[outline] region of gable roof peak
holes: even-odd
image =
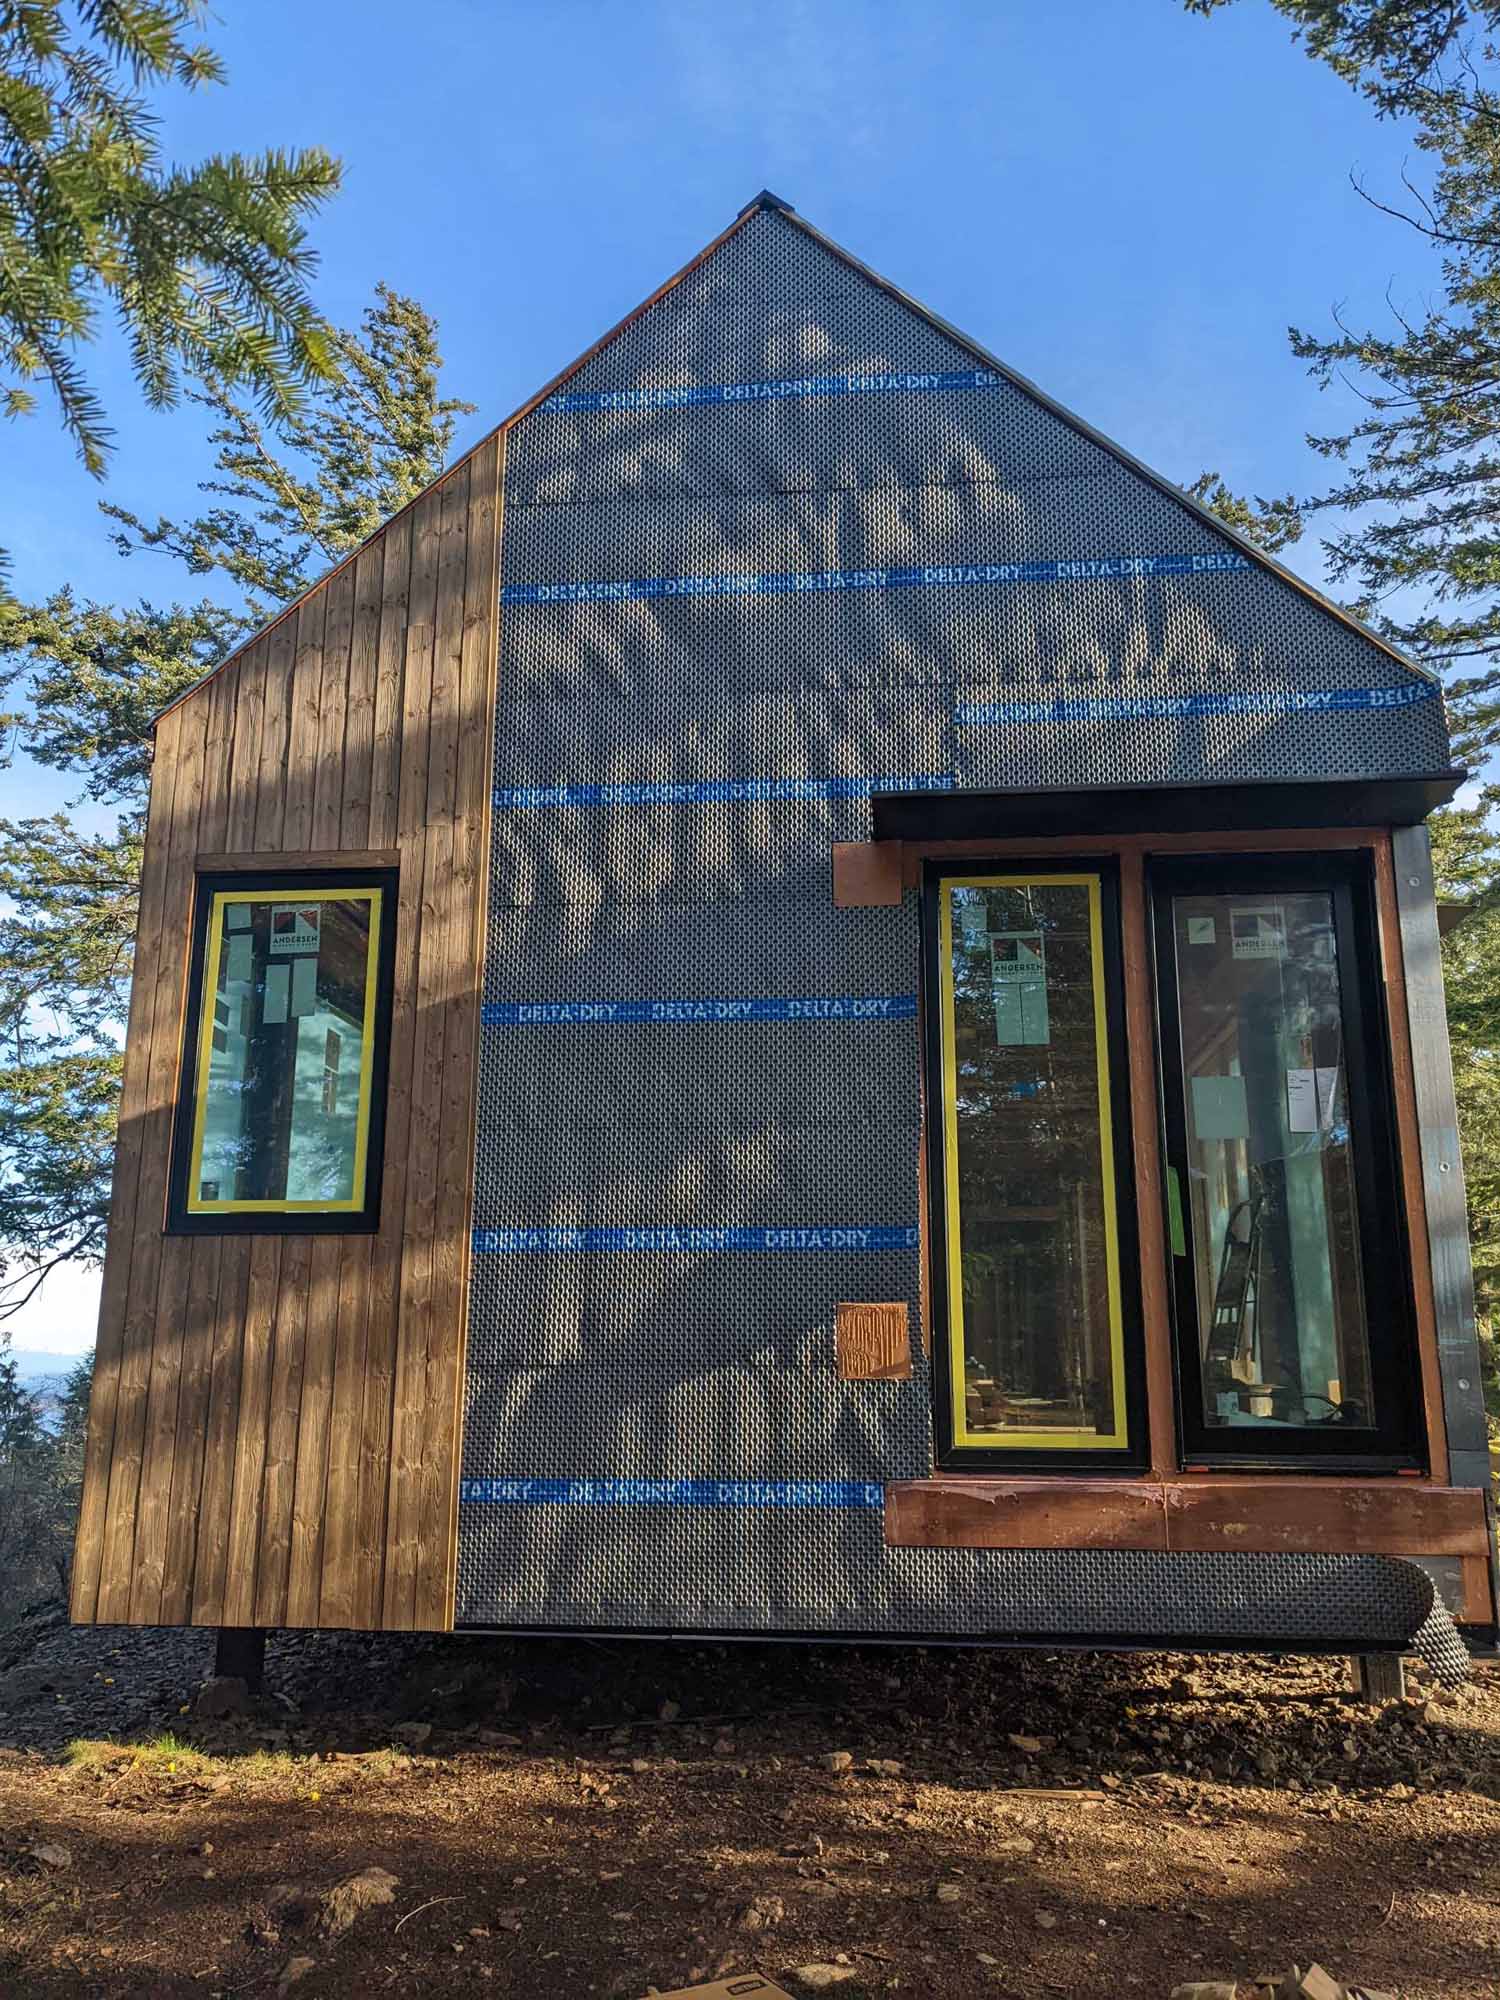
[[[797,214],[793,205],[767,189],[763,189],[738,212],[737,221],[757,210],[767,209],[792,214]]]

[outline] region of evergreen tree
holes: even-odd
[[[1233,493],[1217,471],[1205,471],[1186,489],[1189,494],[1256,545],[1273,554],[1299,540],[1303,531],[1303,521],[1292,496],[1270,502],[1259,497],[1252,503]]]
[[[0,1256],[0,1316],[15,1310],[56,1264],[100,1255],[105,1223],[149,769],[151,718],[441,472],[459,415],[474,406],[440,396],[435,325],[416,303],[381,286],[358,331],[331,335],[335,375],[312,388],[306,409],[268,422],[213,378],[193,397],[212,415],[216,476],[202,483],[212,502],[194,519],[147,522],[120,506],[105,506],[121,555],[162,552],[199,576],[216,573],[235,603],[99,605],[65,588],[38,605],[0,600],[0,691],[13,684],[23,699],[1,722],[36,761],[78,780],[89,801],[118,811],[112,833],[89,832],[68,813],[0,823]]]
[[[22,1382],[7,1343],[0,1339],[0,1628],[14,1615],[38,1600],[56,1581],[50,1569],[52,1511],[50,1485],[50,1441],[42,1423],[38,1403]]]
[[[1378,115],[1408,120],[1427,172],[1391,195],[1366,195],[1429,239],[1438,261],[1439,302],[1420,314],[1373,330],[1337,324],[1331,336],[1290,329],[1291,347],[1322,387],[1348,378],[1364,402],[1365,414],[1348,428],[1308,439],[1338,469],[1329,484],[1299,500],[1296,513],[1347,516],[1322,544],[1332,580],[1352,591],[1352,608],[1400,647],[1444,673],[1459,754],[1479,760],[1500,741],[1500,100],[1500,5],[1470,6],[1448,0],[1272,0],[1306,49],[1367,95]],[[1192,12],[1209,13],[1229,0],[1186,0]],[[1254,509],[1285,524],[1288,502]]]
[[[84,1355],[69,1373],[59,1396],[38,1394],[23,1383],[5,1337],[0,1332],[0,1633],[15,1616],[42,1602],[66,1597],[82,1476],[93,1354]]]
[[[294,414],[309,386],[332,366],[327,332],[304,287],[314,261],[304,223],[338,186],[340,168],[322,149],[217,155],[187,167],[163,159],[157,119],[144,93],[173,85],[194,89],[225,80],[218,56],[191,36],[209,10],[196,0],[11,0],[0,7],[0,403],[12,417],[36,407],[35,384],[46,383],[88,469],[101,474],[110,448],[106,415],[79,362],[78,348],[97,336],[103,309],[110,308],[127,339],[135,377],[151,406],[166,409],[178,400],[182,375],[245,385],[272,422]]]
[[[89,1349],[67,1374],[60,1396],[56,1436],[62,1475],[67,1484],[75,1490],[81,1485],[83,1458],[86,1439],[88,1414],[95,1360],[94,1349]]]

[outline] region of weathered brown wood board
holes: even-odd
[[[138,938],[72,1604],[79,1621],[439,1628],[451,1623],[462,1366],[496,648],[501,433],[497,432],[158,725]],[[172,1114],[178,1088],[195,868],[203,865],[367,864],[399,855],[395,988],[379,1232],[371,1236],[164,1236]]]
[[[909,1380],[912,1371],[908,1335],[908,1309],[905,1301],[885,1303],[841,1303],[836,1306],[835,1329],[837,1371],[841,1380]]]

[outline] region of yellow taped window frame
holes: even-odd
[[[1096,872],[1035,871],[940,876],[938,883],[938,956],[940,1053],[949,1416],[955,1451],[1023,1451],[1027,1453],[1128,1451],[1130,1446],[1121,1255],[1105,978],[1102,876]],[[953,914],[952,892],[956,889],[1022,889],[1047,886],[1087,889],[1097,1077],[1098,1122],[1114,1427],[1109,1433],[1092,1430],[972,1431],[967,1416],[962,1268],[962,1225],[959,1184]]]
[[[212,891],[207,918],[193,1079],[193,1119],[184,1209],[189,1217],[241,1215],[355,1215],[365,1210],[376,1044],[380,953],[385,890],[377,885],[304,888],[268,877],[251,886]],[[366,903],[370,909],[365,974],[365,1001],[361,1029],[361,1054],[351,1197],[339,1201],[251,1200],[202,1200],[200,1193],[207,1100],[223,937],[223,912],[231,906],[292,899],[299,903]]]

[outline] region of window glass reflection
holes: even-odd
[[[1100,883],[1093,877],[982,878],[944,883],[943,926],[950,1323],[957,1442],[989,1447],[1120,1448],[1126,1441],[1117,1233],[1102,989]]]
[[[1373,1404],[1342,1023],[1339,962],[1332,896],[1319,892],[1273,895],[1190,895],[1173,898],[1188,1149],[1188,1210],[1198,1309],[1204,1421],[1217,1428],[1277,1425],[1374,1427]]]
[[[229,893],[215,895],[209,919],[189,1210],[200,1212],[222,1207],[356,1208],[362,1205],[369,1104],[380,889]]]

